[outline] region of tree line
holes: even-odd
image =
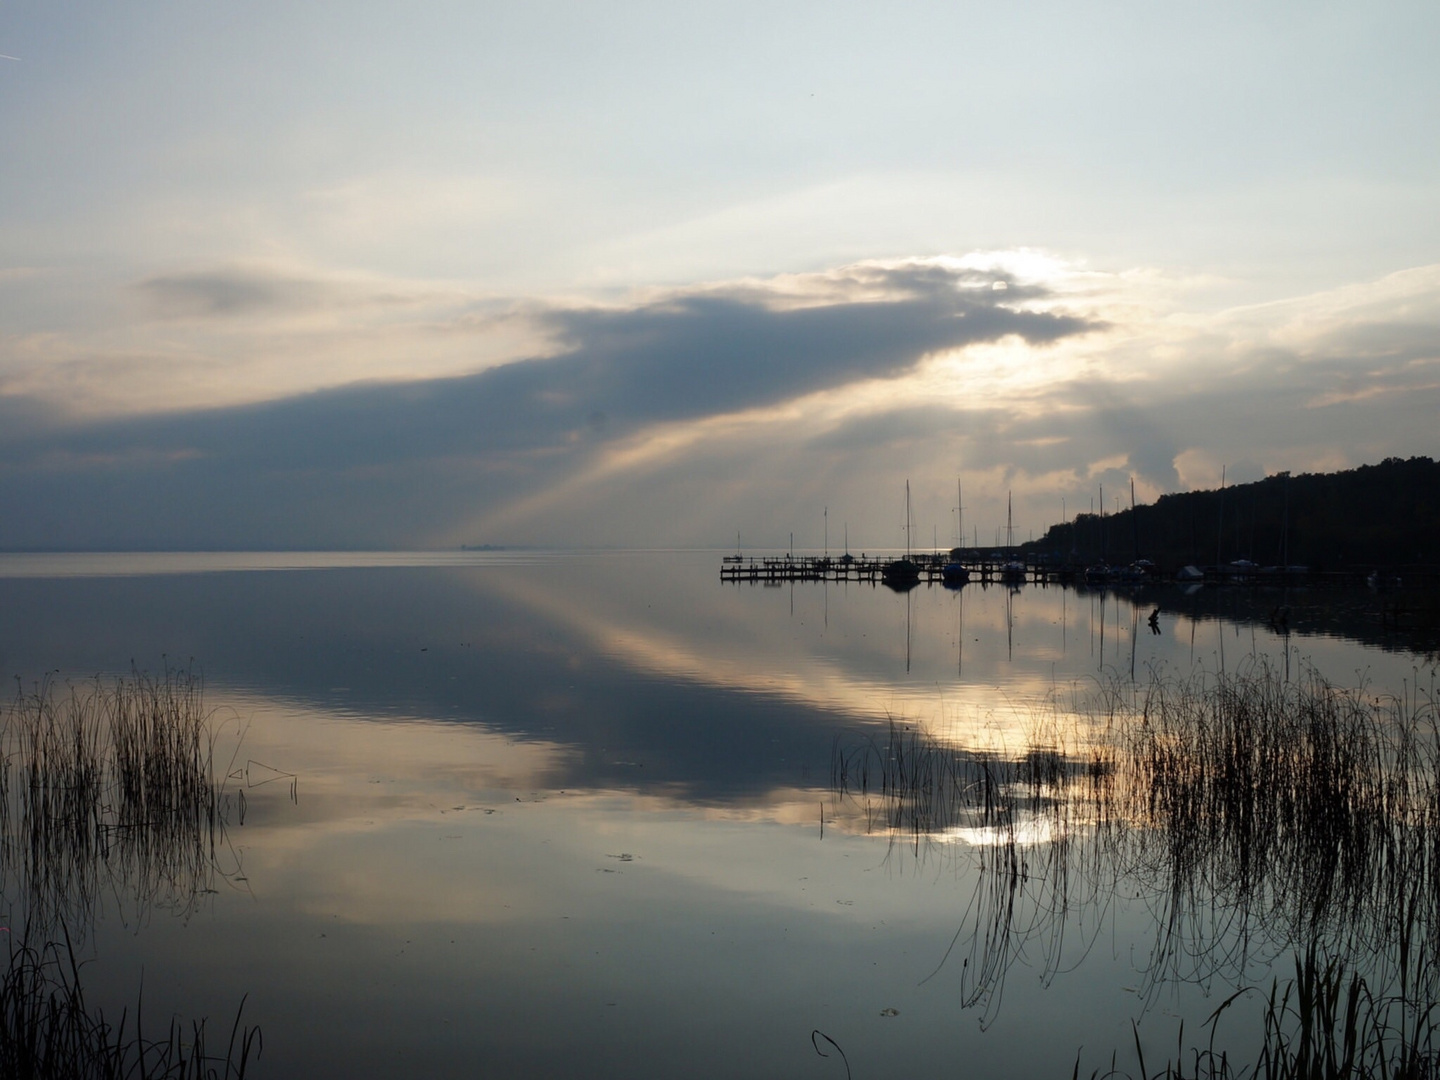
[[[1279,473],[1260,481],[1213,490],[1163,495],[1154,503],[1110,514],[1079,513],[1073,521],[1052,526],[1041,539],[1022,545],[1022,551],[1066,562],[1121,564],[1146,557],[1163,566],[1223,564],[1243,559],[1262,565],[1307,566],[1314,571],[1347,567],[1440,564],[1440,464],[1424,456],[1405,459],[1390,457],[1378,464],[1332,473]]]

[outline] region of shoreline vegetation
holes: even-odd
[[[930,979],[949,967],[963,1004],[987,1026],[1000,1010],[1007,974],[1024,958],[1048,982],[1066,968],[1067,949],[1088,949],[1122,891],[1153,913],[1154,937],[1140,967],[1137,1077],[1414,1077],[1438,1075],[1436,998],[1440,993],[1440,727],[1435,686],[1410,686],[1397,698],[1337,687],[1309,668],[1292,680],[1259,658],[1236,671],[1181,678],[1158,672],[1139,684],[1100,684],[1036,714],[1029,744],[1012,752],[967,750],[916,726],[895,722],[875,737],[833,746],[831,785],[835,800],[863,829],[885,834],[920,857],[943,848],[977,863],[975,891],[954,940]],[[1156,1073],[1143,1060],[1140,1023],[1165,986],[1179,984],[1231,995],[1210,1018],[1208,1046],[1187,1049]],[[1295,956],[1295,979],[1272,982],[1259,1043],[1226,1046],[1216,1029],[1260,968],[1277,967]],[[1104,1077],[1128,1076],[1112,1062]]]
[[[113,1025],[85,997],[74,943],[86,941],[99,903],[135,904],[127,918],[139,920],[159,908],[186,918],[214,891],[222,853],[234,858],[226,837],[231,811],[243,812],[243,790],[231,797],[225,786],[230,770],[216,770],[216,721],[204,705],[202,681],[190,671],[167,669],[161,678],[140,674],[60,688],[48,680],[20,693],[0,717],[0,892],[6,904],[8,963],[0,978],[0,1075],[17,1077],[238,1080],[261,1048],[260,1029],[240,1023],[244,1003],[238,1008],[223,1057],[207,1050],[204,1020],[171,1019],[163,1038],[146,1038],[140,1003]]]
[[[1304,567],[1316,573],[1364,567],[1402,573],[1407,569],[1436,573],[1440,568],[1440,463],[1419,455],[1332,473],[1275,474],[1260,481],[1160,496],[1155,503],[1109,512],[1075,514],[1073,520],[1051,526],[1041,538],[1015,546],[1023,556],[1066,562],[1124,564],[1144,557],[1165,568],[1221,566],[1242,560],[1259,566]]]
[[[173,1016],[160,1038],[147,1038],[141,1016],[143,1001],[137,1003],[133,1020],[126,1009],[117,1024],[110,1024],[102,1010],[86,1001],[80,975],[82,966],[69,944],[49,941],[40,946],[11,946],[8,965],[0,979],[0,1075],[31,1080],[243,1080],[251,1060],[259,1058],[264,1042],[259,1026],[242,1026],[244,1000],[238,1008],[222,1055],[207,1045],[207,1021],[203,1018],[187,1024]]]

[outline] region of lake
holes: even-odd
[[[722,585],[719,552],[548,553],[456,552],[427,554],[0,555],[0,669],[28,693],[48,674],[55,695],[90,678],[184,669],[202,677],[222,791],[220,833],[198,873],[108,865],[68,913],[89,997],[116,1015],[142,997],[147,1023],[203,1016],[227,1035],[238,1006],[263,1032],[263,1054],[248,1075],[265,1077],[530,1076],[873,1077],[922,1074],[1061,1078],[1118,1064],[1133,1073],[1137,1029],[1151,1070],[1239,987],[1221,1036],[1250,1048],[1272,978],[1290,976],[1306,930],[1368,964],[1385,932],[1363,903],[1323,924],[1276,918],[1305,908],[1317,880],[1278,866],[1245,872],[1255,880],[1186,879],[1149,857],[1152,828],[1127,810],[1121,831],[1087,764],[1117,701],[1139,701],[1152,682],[1265,672],[1283,686],[1320,674],[1373,700],[1434,701],[1435,643],[1411,621],[1402,594],[1150,587],[1135,593],[1034,586],[893,591],[867,584]],[[1015,773],[993,789],[1003,815],[950,803],[940,789],[886,772],[902,760],[990,772],[1041,747],[1057,771],[1023,791]],[[35,902],[9,866],[6,927],[21,928]]]

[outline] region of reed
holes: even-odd
[[[875,735],[849,745],[836,741],[832,754],[831,787],[842,799],[863,801],[868,805],[867,828],[885,830],[894,838],[904,837],[917,849],[926,839],[960,830],[981,831],[1009,836],[1038,821],[1065,829],[1085,803],[1098,812],[1106,807],[1115,762],[1102,755],[1078,756],[1070,753],[1058,739],[1033,744],[1016,755],[958,747],[936,738],[923,727],[889,720],[883,739]]]
[[[1151,954],[1140,962],[1145,1003],[1168,981],[1193,982],[1205,988],[1246,985],[1253,971],[1312,949],[1362,976],[1367,1001],[1383,1002],[1393,1018],[1406,1010],[1414,1042],[1433,1035],[1427,1003],[1440,996],[1440,749],[1434,686],[1392,697],[1336,687],[1311,668],[1291,680],[1258,659],[1236,671],[1181,678],[1155,673],[1139,685],[1117,681],[1076,691],[1071,708],[1038,711],[1032,743],[1009,754],[968,751],[903,723],[834,750],[831,781],[840,799],[864,805],[866,824],[915,850],[958,835],[975,864],[975,889],[942,967],[960,952],[962,1005],[980,1008],[986,1024],[1000,1006],[1006,974],[1022,958],[1049,979],[1089,947],[1120,891],[1152,909],[1155,935]]]
[[[51,941],[37,948],[24,945],[11,948],[8,966],[0,980],[0,1076],[39,1080],[242,1080],[252,1058],[258,1058],[263,1043],[259,1027],[242,1026],[243,1000],[237,1012],[222,1054],[210,1048],[204,1019],[186,1026],[174,1018],[160,1038],[146,1038],[137,1009],[132,1031],[127,1011],[114,1026],[86,1000],[80,978],[80,968],[67,940],[64,945]]]
[[[1154,679],[1137,698],[1135,709],[1115,730],[1118,812],[1128,824],[1130,872],[1157,885],[1165,934],[1183,938],[1183,950],[1160,948],[1158,956],[1220,951],[1224,939],[1244,948],[1262,936],[1284,948],[1315,941],[1337,956],[1366,955],[1389,970],[1372,969],[1372,978],[1437,990],[1435,936],[1440,930],[1440,745],[1434,693],[1387,697],[1332,685],[1311,668],[1289,682],[1258,660],[1236,674],[1202,676],[1183,682]]]
[[[1137,1027],[1135,1045],[1138,1075],[1119,1069],[1113,1059],[1108,1070],[1091,1072],[1089,1080],[1433,1080],[1440,1075],[1440,1053],[1434,1016],[1436,1003],[1373,993],[1364,976],[1334,958],[1321,959],[1313,947],[1296,956],[1294,978],[1273,981],[1263,1011],[1263,1034],[1253,1064],[1238,1064],[1229,1052],[1216,1049],[1218,1027],[1223,1015],[1245,991],[1227,998],[1204,1025],[1211,1033],[1206,1047],[1177,1048],[1177,1055],[1155,1071],[1148,1071]],[[1078,1057],[1071,1077],[1078,1080],[1081,1065]]]
[[[48,926],[81,927],[100,892],[132,898],[142,909],[159,904],[185,913],[212,889],[219,853],[224,849],[229,805],[224,776],[215,769],[215,722],[204,706],[202,681],[188,671],[169,669],[159,678],[140,674],[61,688],[47,680],[28,693],[20,691],[0,722],[0,885],[18,893],[30,926],[38,935]]]
[[[1032,745],[1013,753],[971,750],[937,739],[923,728],[890,720],[883,733],[848,745],[837,741],[832,756],[832,784],[841,801],[862,803],[866,830],[883,831],[918,854],[939,837],[964,840],[975,859],[974,888],[954,938],[929,980],[952,960],[960,967],[961,1006],[979,1010],[983,1028],[999,1013],[1007,973],[1024,957],[1039,964],[1043,979],[1050,979],[1062,968],[1068,921],[1103,909],[1116,887],[1115,859],[1105,859],[1108,816],[1114,808],[1115,761],[1108,755],[1067,745],[1065,730],[1042,715],[1036,717]]]
[[[0,1076],[44,1080],[74,1077],[101,1080],[236,1080],[262,1045],[258,1027],[243,1027],[238,1009],[223,1056],[208,1049],[205,1020],[185,1025],[173,1018],[161,1038],[146,1037],[137,1006],[132,1027],[128,1010],[113,1024],[85,998],[71,935],[87,936],[101,898],[134,903],[139,916],[159,905],[186,916],[214,887],[230,809],[223,771],[215,769],[216,722],[204,706],[202,682],[190,672],[168,668],[160,678],[139,674],[63,688],[46,679],[27,694],[22,688],[0,720],[0,890],[9,914],[9,963],[0,976]]]

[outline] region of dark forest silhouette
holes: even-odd
[[[1164,566],[1210,565],[1244,559],[1263,565],[1302,565],[1318,570],[1365,566],[1440,565],[1440,464],[1427,457],[1391,458],[1378,464],[1330,474],[1277,474],[1260,481],[1215,490],[1163,495],[1157,502],[1110,515],[1080,514],[1071,522],[1051,527],[1043,538],[1021,546],[1028,553],[1073,561],[1124,563],[1144,556]]]

